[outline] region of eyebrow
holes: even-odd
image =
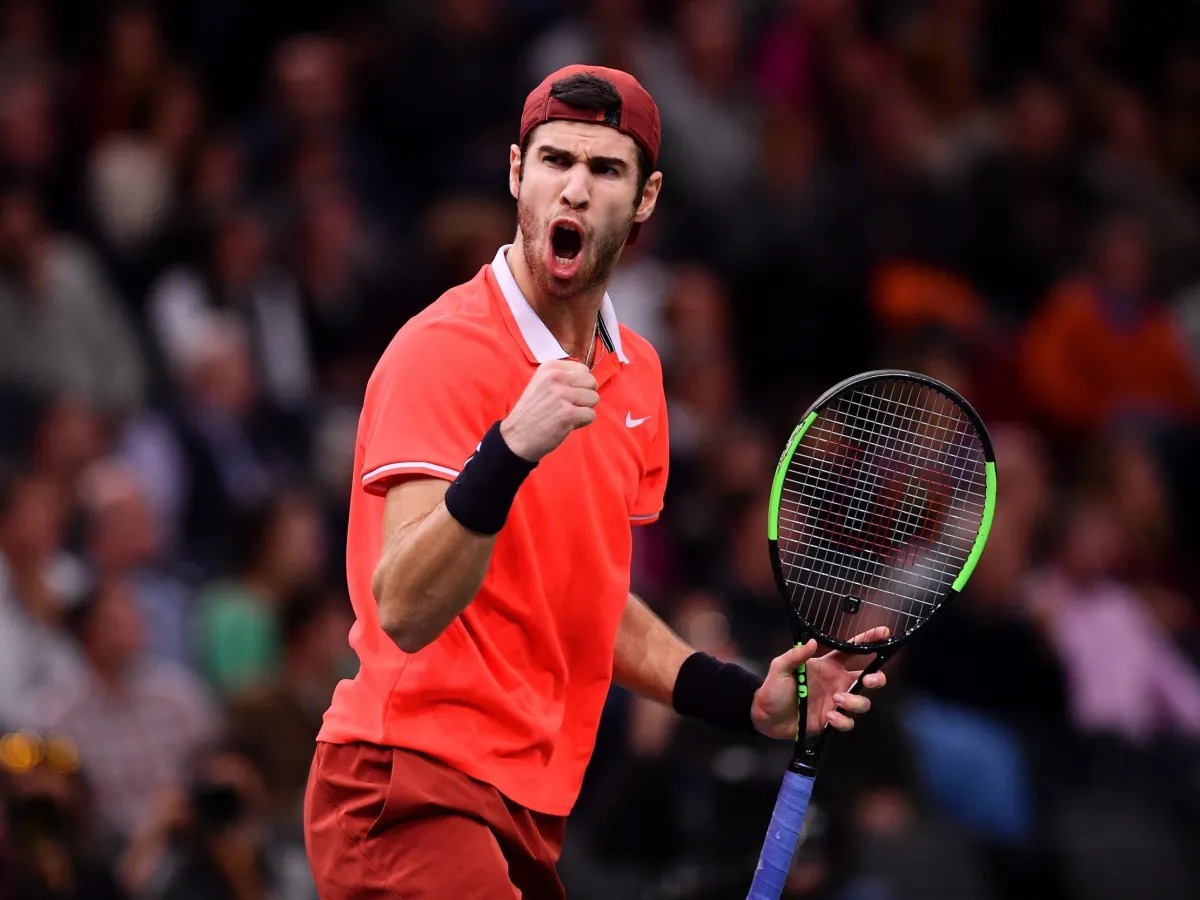
[[[623,158],[607,156],[590,156],[586,158],[590,164],[608,166],[622,172],[627,171],[631,165]],[[573,163],[578,160],[578,156],[570,151],[550,145],[539,145],[537,153],[544,155],[553,155],[561,157]]]

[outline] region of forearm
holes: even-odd
[[[639,696],[659,702],[686,716],[691,716],[724,728],[753,733],[757,729],[752,720],[752,705],[762,679],[734,663],[724,663],[691,647],[677,635],[635,595],[629,593],[619,629],[614,656],[614,682]]]
[[[694,650],[676,634],[636,595],[629,593],[618,632],[614,657],[614,681],[637,695],[671,705],[673,691],[680,668]]]
[[[389,490],[383,524],[383,550],[371,583],[379,609],[381,626],[404,652],[416,652],[437,638],[470,603],[484,581],[496,535],[502,530],[520,485],[537,464],[516,455],[505,442],[498,423],[489,430],[452,484],[429,478],[405,482]]]
[[[439,504],[418,522],[405,526],[388,541],[374,575],[373,588],[379,611],[381,626],[403,651],[415,652],[435,640],[470,603],[480,588],[488,566],[495,536],[472,533],[451,516],[443,504]]]

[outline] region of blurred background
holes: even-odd
[[[760,669],[789,642],[761,530],[772,466],[800,411],[834,381],[874,366],[906,366],[946,380],[975,403],[994,433],[1001,489],[993,536],[963,600],[895,662],[874,711],[828,752],[788,892],[792,899],[1200,897],[1200,591],[1197,557],[1200,431],[1200,2],[1187,0],[447,0],[120,2],[4,0],[0,4],[0,735],[0,898],[312,898],[298,814],[315,735],[335,681],[353,672],[343,565],[354,434],[365,379],[393,332],[443,290],[477,272],[515,229],[505,170],[524,95],[552,68],[582,60],[630,69],[656,96],[664,121],[664,199],[611,286],[620,318],[655,344],[665,363],[674,460],[665,517],[638,534],[634,587],[696,646]],[[614,690],[561,866],[572,900],[743,898],[790,748],[722,734]]]

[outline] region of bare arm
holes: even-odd
[[[388,491],[383,519],[383,548],[371,582],[379,611],[381,626],[402,650],[412,653],[434,640],[472,600],[484,578],[496,536],[470,532],[450,515],[442,501],[449,484],[439,479],[423,478],[399,483]]]
[[[631,593],[628,597],[618,632],[614,657],[614,680],[623,687],[638,695],[670,706],[677,676],[683,662],[695,651],[677,635],[639,598]]]

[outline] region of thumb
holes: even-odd
[[[811,639],[805,643],[795,646],[776,658],[771,665],[772,675],[791,677],[800,666],[812,659],[818,648],[816,640]]]

